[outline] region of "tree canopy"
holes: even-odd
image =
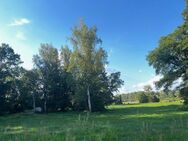
[[[102,40],[97,35],[97,27],[89,27],[83,22],[79,22],[81,23],[72,29],[72,35],[70,39],[73,47],[72,51],[68,46],[62,46],[60,50],[56,48],[51,44],[45,43],[40,45],[39,53],[33,56],[33,60],[34,66],[32,70],[26,70],[19,66],[22,62],[19,55],[14,53],[13,49],[8,44],[2,44],[0,47],[0,111],[1,113],[22,111],[28,109],[33,109],[34,112],[40,109],[44,112],[50,112],[70,110],[78,110],[99,111],[104,110],[106,105],[111,104],[115,99],[114,95],[124,82],[120,79],[120,72],[110,73],[106,71],[105,67],[108,62],[107,59],[107,53],[102,47]]]
[[[185,103],[188,103],[188,99],[185,97],[188,97],[188,93],[186,92],[188,87],[188,31],[188,2],[187,0],[187,4],[186,8],[183,13],[184,23],[180,26],[173,32],[166,36],[162,37],[161,38],[159,42],[159,46],[152,51],[151,51],[147,57],[147,59],[150,65],[154,67],[156,71],[156,74],[161,74],[163,77],[157,84],[158,87],[163,87],[167,89],[172,86],[178,79],[182,79],[182,82],[179,86],[182,92],[182,96],[184,97]]]
[[[20,110],[22,107],[22,105],[18,103],[17,103],[16,99],[19,99],[21,95],[20,96],[19,85],[19,79],[21,76],[22,69],[20,66],[21,62],[20,57],[18,54],[14,53],[14,50],[7,44],[2,44],[0,47],[0,113],[4,112],[4,111],[8,112],[12,111],[13,112],[16,110]]]

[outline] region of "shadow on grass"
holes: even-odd
[[[10,135],[13,137],[17,136],[28,138],[29,135],[33,138],[38,137],[44,138],[46,136],[50,138],[61,136],[59,135],[66,137],[67,134],[72,133],[69,135],[76,137],[82,137],[86,135],[92,136],[93,135],[97,136],[104,132],[105,132],[107,137],[111,135],[119,137],[123,141],[125,136],[132,136],[134,139],[135,133],[141,136],[144,134],[149,137],[151,133],[163,133],[163,131],[173,130],[175,133],[174,129],[180,133],[188,128],[187,116],[188,118],[188,112],[177,111],[178,105],[165,105],[158,106],[140,105],[137,107],[135,106],[123,105],[121,106],[114,106],[113,109],[110,109],[105,112],[101,112],[88,114],[83,112],[77,112],[55,113],[51,113],[42,115],[40,114],[26,115],[28,114],[19,114],[11,115],[5,118],[0,118],[0,138],[4,136],[8,140]],[[185,113],[185,116],[181,117],[183,115],[180,115]],[[178,131],[181,129],[183,131]]]
[[[109,111],[105,113],[102,114],[102,113],[98,116],[95,117],[98,118],[102,120],[112,120],[115,122],[119,120],[132,120],[137,119],[142,120],[163,119],[169,119],[175,118],[186,117],[188,116],[188,112],[185,112],[178,110],[179,105],[168,105],[166,106],[160,106],[156,107],[150,106],[152,107],[147,106],[139,107],[128,107],[124,106],[112,109],[109,109]]]
[[[110,109],[109,110],[107,113],[110,114],[128,114],[126,115],[133,114],[154,114],[158,113],[159,114],[168,113],[176,111],[178,112],[178,105],[168,105],[166,106],[150,107],[146,106],[148,107],[126,107]]]

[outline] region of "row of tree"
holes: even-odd
[[[113,93],[116,92],[123,82],[120,78],[120,72],[107,73],[105,67],[107,63],[107,53],[101,46],[102,41],[97,36],[97,30],[95,26],[90,28],[82,22],[79,25],[73,28],[70,40],[74,48],[71,50],[66,46],[61,48],[60,51],[52,46],[51,44],[42,44],[39,50],[39,54],[33,56],[34,66],[32,70],[26,70],[20,66],[22,62],[19,55],[15,53],[13,49],[7,44],[2,44],[0,47],[0,113],[17,112],[27,109],[36,109],[36,107],[41,107],[44,112],[48,112],[70,110],[80,110],[97,111],[104,110],[105,106],[112,103],[114,99]]]
[[[19,55],[14,53],[13,49],[8,44],[2,44],[0,47],[0,113],[11,112],[16,112],[41,106],[44,112],[53,111],[60,111],[69,109],[78,110],[86,110],[93,111],[104,110],[106,105],[112,103],[114,99],[113,92],[116,92],[123,82],[120,78],[120,73],[116,72],[110,74],[106,72],[105,67],[107,63],[107,53],[100,46],[102,42],[99,37],[98,39],[96,26],[90,28],[81,21],[81,24],[73,28],[70,40],[73,46],[73,50],[71,50],[67,47],[62,47],[60,52],[50,44],[42,44],[39,50],[39,54],[33,57],[34,66],[33,70],[26,70],[21,67],[20,66],[22,62]],[[178,80],[182,80],[178,87],[181,96],[184,101],[184,104],[188,104],[188,26],[188,0],[187,1],[187,5],[185,10],[183,13],[184,23],[172,33],[160,39],[159,46],[149,53],[147,57],[148,63],[156,69],[156,74],[163,75],[162,79],[155,84],[159,88],[169,89]]]
[[[146,85],[144,88],[144,91],[141,91],[133,92],[125,94],[121,94],[121,97],[122,101],[130,103],[128,102],[137,102],[142,103],[155,102],[159,102],[161,98],[160,92],[157,92],[153,91],[151,86],[150,85]]]
[[[130,103],[138,102],[142,103],[151,102],[168,101],[173,101],[180,100],[180,95],[179,91],[173,90],[169,90],[167,91],[159,91],[157,92],[153,91],[149,92],[141,91],[133,92],[125,94],[121,94],[121,98],[123,102]]]

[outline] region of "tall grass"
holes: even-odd
[[[104,113],[61,113],[42,115],[35,115],[19,114],[1,117],[0,118],[0,141],[67,141],[188,141],[188,112],[177,111],[178,103],[159,103],[157,104],[126,105],[120,106],[113,106],[108,112]]]

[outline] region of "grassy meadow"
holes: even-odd
[[[0,116],[0,141],[66,141],[188,141],[188,112],[178,110],[179,102],[162,102],[160,103],[135,104],[123,105],[114,105],[108,107],[108,111],[100,113],[91,113],[93,114],[83,113],[68,112],[62,113],[36,114],[22,113],[10,115]]]

